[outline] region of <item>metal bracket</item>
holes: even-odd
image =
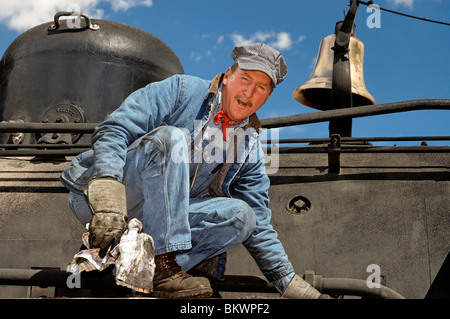
[[[93,31],[96,31],[100,29],[99,25],[91,22],[91,18],[85,13],[84,12],[66,11],[63,11],[56,13],[54,17],[54,23],[52,24],[48,27],[48,31],[54,31],[59,29],[60,25],[59,19],[63,16],[72,16],[75,18],[81,19],[82,16],[85,19],[86,23],[85,27],[80,29],[89,29]],[[70,29],[78,30],[81,28],[68,28]]]
[[[322,276],[320,275],[316,275],[314,270],[306,270],[304,276],[304,280],[307,282],[312,286],[321,292],[322,291],[321,284]]]
[[[352,1],[350,9],[346,16],[344,21],[336,23],[336,37],[335,44],[333,48],[334,53],[332,82],[331,99],[331,104],[332,108],[337,109],[348,107],[352,107],[352,91],[350,65],[348,48],[352,34],[354,33],[354,25],[356,13],[359,5],[358,1]],[[344,137],[350,137],[352,129],[352,118],[343,118],[345,119],[334,120],[330,121],[329,128],[330,135],[337,133]]]
[[[332,134],[330,139],[330,143],[328,145],[328,159],[329,173],[339,174],[340,172],[340,165],[341,143],[341,136],[338,134]]]

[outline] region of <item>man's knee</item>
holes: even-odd
[[[187,144],[188,132],[180,128],[172,126],[168,126],[164,125],[157,128],[147,134],[147,138],[144,138],[144,140],[153,138],[158,140],[162,144],[166,146],[166,147],[170,149],[174,147],[180,143],[184,143]]]
[[[241,200],[234,199],[230,201],[229,206],[227,209],[230,213],[229,217],[235,219],[234,226],[239,232],[242,237],[242,241],[246,240],[256,229],[256,216],[254,210],[245,202]]]
[[[158,147],[160,152],[165,154],[167,159],[171,158],[174,162],[178,163],[187,159],[188,151],[188,136],[189,132],[179,128],[172,126],[160,126],[149,133],[144,137],[141,143],[145,143],[148,141],[153,141]]]

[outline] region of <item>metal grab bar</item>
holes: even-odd
[[[259,120],[263,128],[270,128],[290,126],[323,122],[344,118],[354,118],[402,112],[420,110],[450,110],[450,99],[421,99],[417,100],[412,100],[397,102],[373,105],[355,107],[338,109],[318,112],[264,119]]]
[[[354,118],[418,110],[450,110],[450,99],[420,99],[418,100],[412,100],[373,105],[355,107],[309,113],[265,119],[261,119],[260,121],[263,128],[271,128],[325,122],[336,119],[350,117]],[[32,132],[77,133],[93,133],[94,129],[100,123],[32,123],[26,122],[22,123],[0,122],[0,133],[4,133],[8,132],[12,133],[17,132],[28,133]]]

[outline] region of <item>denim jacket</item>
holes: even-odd
[[[97,126],[92,138],[92,149],[76,157],[61,176],[62,183],[70,190],[79,193],[86,189],[88,183],[93,177],[112,176],[121,181],[123,177],[123,172],[128,146],[136,140],[161,125],[169,125],[187,129],[191,134],[190,139],[194,142],[202,130],[194,125],[195,120],[205,124],[211,115],[211,106],[224,74],[220,74],[210,81],[187,75],[175,75],[163,81],[151,83],[131,94],[118,109],[113,112],[107,120]],[[277,234],[270,223],[271,211],[268,206],[269,202],[268,193],[270,182],[265,170],[264,154],[258,135],[258,121],[256,115],[252,115],[246,128],[247,143],[244,151],[240,152],[233,163],[224,163],[213,184],[217,186],[213,193],[217,196],[225,196],[243,200],[253,208],[257,219],[255,232],[243,243],[269,281],[277,280],[295,271],[281,243],[277,238]]]

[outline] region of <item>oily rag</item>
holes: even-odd
[[[132,219],[128,224],[128,228],[121,237],[120,242],[103,257],[99,256],[99,248],[90,249],[89,242],[89,232],[83,233],[82,238],[83,244],[87,249],[82,250],[75,255],[72,261],[67,267],[67,271],[76,274],[78,274],[84,271],[88,272],[94,270],[101,271],[114,264],[114,273],[117,285],[124,286],[138,292],[151,293],[153,289],[153,279],[155,267],[154,256],[154,245],[153,238],[149,235],[142,232],[142,223],[137,219]]]

